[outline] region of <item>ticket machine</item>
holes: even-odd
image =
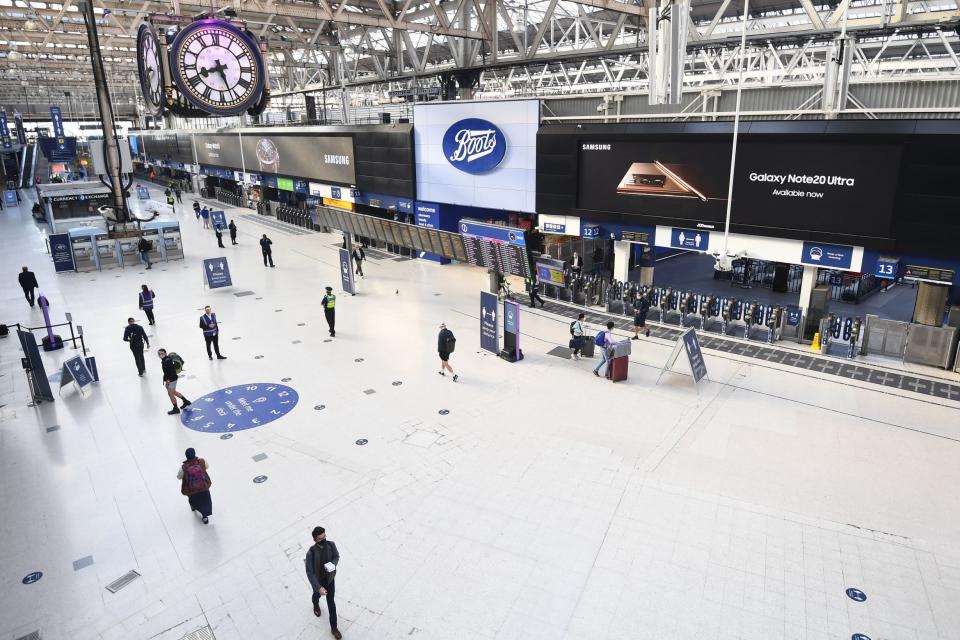
[[[161,252],[165,260],[175,260],[184,258],[184,253],[180,228],[178,223],[174,223],[161,228],[160,233],[163,241],[161,247]]]
[[[131,237],[117,240],[119,247],[119,254],[122,268],[135,267],[139,262],[139,256],[138,247],[139,237]]]
[[[148,254],[151,262],[157,262],[163,260],[162,251],[162,239],[159,230],[157,229],[144,228],[142,232],[144,238],[151,244],[151,248]]]
[[[71,241],[74,258],[74,262],[77,272],[86,272],[98,270],[98,265],[94,248],[94,237],[88,235],[78,236],[71,235],[70,241]]]

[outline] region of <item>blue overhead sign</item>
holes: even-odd
[[[693,378],[696,384],[707,375],[707,371],[696,332],[693,328],[688,328],[681,336]]]
[[[74,256],[72,252],[72,245],[69,233],[62,233],[60,234],[49,234],[48,239],[51,254],[56,272],[75,271],[75,267]]]
[[[710,235],[708,231],[677,228],[671,228],[671,241],[670,245],[672,248],[683,249],[698,251],[707,251]]]
[[[54,136],[58,150],[63,151],[66,149],[65,133],[64,128],[61,109],[56,106],[51,106],[50,111]]]
[[[422,202],[417,201],[414,206],[416,225],[421,227],[433,229],[439,228],[439,205],[435,203]]]
[[[850,246],[810,242],[804,242],[800,262],[804,264],[819,266],[826,268],[845,269],[850,269],[852,262],[854,248]]]
[[[482,349],[495,354],[499,354],[498,307],[498,299],[496,295],[485,291],[481,291],[480,300],[480,345]]]
[[[181,423],[189,429],[206,433],[225,433],[255,428],[279,419],[294,409],[299,400],[298,393],[292,388],[283,384],[269,383],[250,383],[221,389],[194,400],[190,406],[181,412]]]
[[[339,248],[339,256],[341,276],[341,285],[343,291],[352,295],[356,294],[354,276],[351,264],[351,257],[349,252],[343,248]]]
[[[446,130],[442,142],[444,155],[448,162],[458,170],[472,174],[484,173],[493,169],[503,160],[506,150],[506,139],[502,131],[495,125],[489,121],[477,118],[467,118],[454,123]]]
[[[221,258],[205,259],[203,263],[204,276],[207,284],[210,289],[221,288],[233,285],[228,264],[226,257],[219,257]]]
[[[9,130],[7,115],[5,110],[0,110],[0,142],[5,150],[12,148],[12,141]]]
[[[875,276],[884,279],[892,279],[896,278],[900,264],[900,259],[880,256],[876,261]]]
[[[470,235],[508,243],[518,246],[525,246],[525,241],[523,231],[518,229],[483,223],[467,220],[461,220],[459,227],[460,233],[464,235]]]

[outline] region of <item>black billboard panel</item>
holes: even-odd
[[[247,171],[297,177],[313,180],[351,185],[356,184],[356,172],[352,136],[314,135],[306,133],[282,133],[247,131],[242,136],[242,148]]]
[[[233,134],[194,134],[194,143],[198,164],[242,170],[242,166],[240,137],[234,132]]]

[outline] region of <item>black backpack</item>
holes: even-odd
[[[572,321],[569,328],[571,336],[575,336],[574,329],[575,326],[577,321]]]

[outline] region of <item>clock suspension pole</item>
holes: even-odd
[[[104,137],[104,158],[108,173],[113,200],[113,221],[119,224],[128,224],[131,220],[121,179],[121,160],[120,149],[109,91],[106,80],[92,0],[82,0],[78,5],[84,16],[97,97],[99,114]]]

